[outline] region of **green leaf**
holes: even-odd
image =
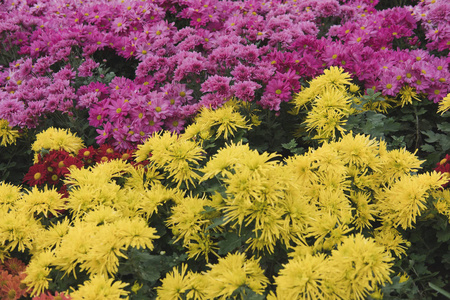
[[[437,231],[436,233],[437,241],[440,242],[446,242],[450,240],[450,230],[443,230],[441,231]]]
[[[289,150],[293,149],[297,147],[297,141],[296,143],[295,139],[293,139],[288,143],[283,143],[282,146],[284,148],[288,150]]]
[[[214,218],[212,221],[212,225],[211,223],[206,229],[207,230],[215,228],[215,227],[223,225],[225,223],[224,216],[222,216],[218,218]]]
[[[231,252],[236,249],[242,246],[248,239],[254,235],[254,233],[250,231],[246,232],[240,232],[243,234],[241,235],[240,236],[238,232],[226,232],[222,234],[223,238],[225,239],[218,242],[219,249],[218,254],[220,255],[224,255]]]
[[[435,147],[431,146],[433,145],[427,144],[425,144],[420,147],[422,151],[429,152],[431,153],[435,151]]]
[[[448,299],[450,299],[450,293],[441,288],[430,282],[428,283],[431,288],[439,293],[443,295]]]

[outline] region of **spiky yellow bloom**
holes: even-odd
[[[94,224],[98,226],[100,225],[113,223],[115,221],[123,216],[122,212],[121,212],[110,206],[101,205],[96,207],[92,210],[87,212],[81,217],[84,222],[90,223]]]
[[[36,153],[40,152],[42,149],[51,150],[64,150],[68,152],[73,154],[77,154],[80,149],[84,148],[84,144],[82,139],[71,133],[69,130],[50,127],[46,130],[36,135],[36,141],[32,145],[32,150]]]
[[[156,234],[156,229],[149,227],[147,223],[144,219],[135,217],[130,219],[128,218],[122,218],[113,223],[113,230],[115,238],[120,241],[125,248],[132,247],[139,249],[144,248],[151,250],[153,250],[153,241],[159,237]]]
[[[176,237],[176,241],[182,239],[186,242],[188,242],[192,235],[196,235],[204,231],[211,221],[204,212],[204,206],[212,206],[212,201],[205,198],[191,197],[186,197],[182,201],[172,208],[172,215],[168,218],[167,223],[174,233]]]
[[[23,194],[22,198],[18,201],[17,206],[20,211],[27,215],[31,217],[35,215],[43,214],[46,218],[50,215],[54,216],[58,216],[59,214],[58,210],[61,210],[65,208],[65,201],[60,193],[59,194],[55,188],[48,188],[46,185],[43,189],[39,189],[35,187]]]
[[[206,262],[208,263],[210,254],[214,255],[219,258],[217,251],[219,248],[216,241],[213,240],[209,234],[205,234],[200,232],[190,236],[189,240],[185,239],[184,245],[187,249],[188,258],[196,259],[200,256],[204,257]]]
[[[9,208],[14,207],[18,199],[20,199],[21,195],[21,188],[18,186],[13,185],[5,182],[0,182],[0,208],[2,207]]]
[[[401,107],[402,107],[408,104],[412,104],[412,101],[415,100],[420,101],[414,88],[413,88],[408,85],[406,85],[402,87],[399,93],[400,95],[401,101],[400,103]]]
[[[202,134],[207,132],[206,137],[215,133],[215,139],[222,137],[226,140],[230,136],[234,136],[234,135],[238,128],[248,129],[252,126],[247,125],[247,121],[242,115],[235,111],[235,107],[229,103],[215,110],[204,107],[196,118],[195,123],[187,128],[184,134],[185,138],[192,138],[196,136],[202,136]]]
[[[438,213],[446,216],[449,220],[450,222],[450,190],[446,189],[442,190],[440,190],[432,192],[432,195],[435,200],[434,205],[434,206]]]
[[[371,222],[375,221],[375,217],[378,212],[377,212],[375,204],[371,203],[371,198],[368,192],[354,191],[350,191],[350,200],[356,205],[355,212],[353,223],[356,229],[360,231],[366,228],[371,228],[372,224]]]
[[[126,248],[124,244],[116,235],[117,227],[107,224],[108,225],[98,226],[95,233],[89,238],[89,249],[82,258],[83,260],[80,265],[81,271],[86,270],[88,274],[101,274],[106,276],[109,275],[113,276],[118,271],[119,257],[126,258],[128,257],[123,253]]]
[[[199,178],[198,174],[193,170],[198,166],[198,162],[202,160],[204,152],[198,143],[184,138],[173,133],[167,132],[162,133],[155,133],[142,145],[138,146],[138,150],[136,152],[136,161],[139,162],[148,159],[151,163],[157,167],[165,170],[168,174],[167,178],[172,178],[180,186],[182,183],[194,185],[194,180]]]
[[[442,99],[439,103],[439,107],[437,112],[442,114],[449,110],[450,108],[450,92],[447,96]]]
[[[293,96],[293,102],[296,107],[296,113],[298,113],[299,109],[314,100],[315,97],[323,94],[327,89],[330,90],[331,89],[340,91],[345,94],[347,88],[350,84],[350,74],[345,72],[343,68],[331,66],[330,69],[325,70],[323,75],[318,76],[309,82],[309,87],[305,88],[301,91]]]
[[[403,176],[390,187],[384,189],[376,194],[377,203],[377,207],[380,211],[380,216],[383,221],[388,223],[392,223],[395,227],[400,226],[404,229],[412,228],[417,218],[426,210],[428,197],[432,191],[437,190],[449,180],[441,174],[436,172],[431,173],[426,173],[413,176]]]
[[[141,210],[149,219],[153,213],[157,212],[157,208],[164,203],[171,200],[176,203],[181,202],[184,197],[184,192],[177,189],[169,189],[162,185],[154,185],[151,190],[146,190],[142,195],[142,203]]]
[[[381,163],[379,171],[383,176],[382,177],[385,182],[379,182],[382,183],[386,183],[390,184],[399,178],[404,175],[408,175],[413,172],[417,172],[420,168],[423,161],[419,160],[415,154],[408,151],[404,148],[400,149],[396,149],[383,153],[381,150],[380,153]]]
[[[379,245],[383,246],[387,252],[393,252],[396,257],[400,258],[406,254],[407,245],[411,245],[408,241],[403,238],[399,231],[394,228],[390,226],[382,226],[381,228],[377,228],[374,232],[374,236],[375,242]]]
[[[369,137],[370,136],[360,134],[354,135],[351,133],[345,135],[337,142],[332,145],[337,150],[342,161],[346,164],[354,165],[360,168],[366,166],[370,167],[372,169],[376,170],[378,166],[379,161],[378,156],[378,144],[376,140]]]
[[[10,126],[9,128],[9,123],[8,121],[4,119],[0,119],[0,137],[1,139],[0,146],[7,146],[11,144],[15,144],[17,139],[20,135],[18,130],[13,130]]]
[[[113,206],[113,204],[117,201],[119,192],[121,187],[114,183],[106,183],[96,186],[92,185],[73,187],[67,199],[66,207],[74,211],[77,215],[95,209],[99,205]]]
[[[161,280],[162,285],[156,288],[157,290],[157,300],[163,300],[168,299],[179,300],[186,299],[185,294],[190,290],[194,283],[192,279],[193,279],[187,271],[187,264],[182,264],[180,269],[175,266],[171,271],[166,274],[165,278]]]
[[[259,265],[259,260],[252,258],[247,260],[244,253],[238,253],[234,254],[229,254],[224,258],[220,258],[216,265],[208,264],[211,269],[204,274],[206,282],[208,284],[206,292],[208,296],[208,299],[227,299],[239,288],[247,287],[256,293],[261,295],[263,292],[269,281],[264,275],[263,271]]]
[[[86,169],[71,168],[71,172],[67,176],[65,180],[64,179],[65,184],[75,187],[76,186],[102,186],[100,185],[116,182],[113,180],[119,178],[126,174],[130,173],[133,167],[125,161],[119,159],[115,159],[110,161],[97,164]]]
[[[0,244],[6,247],[7,250],[12,251],[16,249],[21,252],[23,252],[27,249],[33,249],[34,239],[36,235],[42,229],[42,225],[34,218],[30,218],[30,216],[14,209],[6,208],[2,208],[0,211]]]
[[[154,166],[147,166],[143,167],[143,166],[138,165],[130,169],[130,176],[126,178],[125,187],[129,187],[135,189],[147,189],[151,188],[155,184],[160,184],[162,179],[164,178],[163,174]]]
[[[336,134],[336,130],[341,133],[345,131],[342,126],[346,124],[347,118],[351,113],[351,101],[349,96],[344,91],[333,88],[326,88],[322,93],[313,100],[312,109],[309,111],[305,121],[306,127],[308,131],[317,131],[317,135],[313,138],[320,139],[324,139],[335,138]]]
[[[95,275],[78,287],[78,289],[70,293],[70,297],[74,300],[86,300],[95,299],[114,300],[121,299],[124,297],[128,296],[128,292],[123,289],[129,284],[118,281],[114,281],[114,279],[101,275]]]
[[[49,268],[52,266],[54,259],[53,253],[49,251],[45,251],[35,255],[29,263],[25,271],[26,275],[25,279],[23,281],[31,290],[31,295],[34,296],[39,295],[46,290],[49,286],[49,282],[51,281],[50,274],[51,269]]]
[[[62,221],[58,221],[56,224],[52,224],[50,227],[45,230],[40,231],[35,238],[35,244],[39,247],[38,251],[58,247],[59,247],[63,239],[69,231],[70,225],[70,221],[66,216]]]
[[[331,299],[331,296],[324,287],[329,276],[333,271],[331,265],[327,263],[327,260],[324,254],[313,255],[307,254],[303,256],[296,256],[283,266],[275,280],[276,288],[276,297],[273,295],[267,299],[306,299],[310,300]]]
[[[365,299],[368,293],[373,292],[378,286],[387,282],[391,282],[390,277],[393,258],[382,246],[377,245],[373,239],[368,239],[359,234],[345,238],[335,251],[333,249],[329,259],[331,264],[335,266],[335,270],[333,275],[336,287],[338,287],[337,294],[343,299]]]

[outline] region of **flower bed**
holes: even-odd
[[[44,299],[150,299],[225,299],[237,297],[248,299],[425,299],[449,295],[449,229],[450,207],[448,153],[450,149],[449,92],[450,6],[445,1],[429,0],[389,7],[377,1],[230,1],[208,0],[98,1],[21,1],[0,3],[0,34],[5,43],[0,45],[0,176],[0,247],[1,297]],[[11,270],[11,261],[21,268]]]

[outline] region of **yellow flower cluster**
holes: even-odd
[[[354,91],[354,86],[350,81],[350,74],[346,73],[342,68],[336,67],[332,67],[324,71],[324,74],[315,78],[309,82],[309,87],[305,88],[294,96],[293,101],[297,113],[303,106],[310,105],[305,122],[306,127],[308,131],[314,131],[314,138],[321,140],[335,139],[336,135],[336,130],[341,133],[345,131],[342,126],[346,123],[348,116],[354,112],[351,106],[352,101],[350,91]]]
[[[49,151],[50,150],[62,150],[76,155],[80,149],[84,148],[84,144],[82,139],[71,133],[69,130],[50,127],[46,130],[36,135],[36,141],[32,145],[32,150],[37,153],[44,149]]]
[[[252,127],[246,124],[248,123],[243,116],[236,111],[236,107],[237,103],[235,99],[230,99],[222,108],[215,110],[204,107],[197,117],[194,124],[187,128],[184,134],[185,138],[192,138],[197,137],[204,140],[213,137],[217,139],[220,137],[227,139],[235,134],[238,128],[245,129],[249,129]]]
[[[180,272],[174,268],[162,281],[162,286],[158,288],[158,299],[162,300],[169,299],[230,299],[231,295],[235,299],[240,296],[242,300],[246,291],[242,288],[247,288],[256,293],[261,295],[269,282],[259,264],[259,260],[252,258],[246,259],[244,253],[238,254],[229,254],[224,258],[220,258],[217,264],[208,264],[209,270],[202,274],[191,272],[186,272],[187,266],[183,265]]]
[[[163,223],[173,233],[175,242],[181,243],[190,259],[210,263],[202,267],[203,272],[193,272],[184,264],[166,274],[157,290],[158,299],[215,299],[244,298],[248,293],[266,294],[269,299],[363,299],[390,280],[394,258],[403,256],[409,243],[399,231],[413,228],[423,214],[433,206],[440,213],[450,217],[450,195],[439,188],[449,179],[437,173],[416,174],[420,169],[421,162],[414,154],[402,149],[388,150],[386,144],[362,135],[345,134],[338,141],[326,142],[319,148],[284,160],[276,154],[260,153],[243,143],[228,143],[207,160],[197,132],[216,132],[210,138],[231,137],[235,129],[246,124],[237,116],[227,119],[222,116],[236,113],[226,106],[215,111],[203,112],[197,122],[216,120],[201,130],[191,129],[195,134],[174,134],[165,132],[154,134],[136,151],[136,161],[150,161],[148,166],[132,166],[121,160],[114,160],[83,169],[72,169],[65,182],[68,186],[68,197],[63,199],[52,188],[36,189],[25,192],[19,187],[0,182],[0,259],[13,251],[27,251],[32,255],[24,281],[35,296],[48,289],[52,270],[56,269],[75,278],[80,271],[89,275],[89,279],[69,293],[73,299],[116,299],[127,296],[126,283],[114,280],[120,260],[127,259],[126,250],[130,248],[144,248],[151,251],[158,239],[152,217],[162,212],[162,205],[167,216]],[[265,277],[260,261],[262,255],[276,253],[277,247],[289,250],[289,259],[274,278],[274,292],[267,291],[270,278]],[[45,144],[42,138],[49,134],[44,132],[32,150],[55,147],[74,151],[83,144],[75,137],[68,139],[66,131],[61,142]],[[227,234],[242,238],[237,251],[220,258],[221,242]],[[41,220],[59,216],[66,209],[68,217],[55,219],[46,225]],[[347,80],[335,74],[334,85],[347,84]],[[332,90],[324,87],[325,94]]]
[[[17,139],[20,135],[18,130],[13,130],[10,126],[9,128],[9,123],[8,121],[4,119],[0,119],[0,136],[1,140],[0,142],[0,146],[7,146],[11,144],[15,144]]]

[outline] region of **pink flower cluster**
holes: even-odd
[[[278,111],[282,102],[290,101],[293,93],[300,91],[300,83],[319,75],[329,66],[341,66],[366,87],[374,88],[386,95],[396,96],[406,84],[437,103],[449,92],[449,60],[448,56],[450,33],[448,22],[449,6],[444,0],[424,0],[417,5],[379,11],[375,10],[376,0],[284,0],[263,1],[259,0],[234,1],[204,0],[154,0],[150,1],[112,0],[61,1],[7,0],[0,4],[0,35],[5,42],[0,47],[0,51],[16,56],[8,66],[0,67],[0,117],[8,120],[12,126],[35,127],[48,112],[58,111],[69,113],[74,109],[87,109],[89,113],[89,124],[97,128],[99,144],[109,142],[119,149],[133,148],[155,131],[162,129],[181,131],[187,119],[195,114],[203,106],[216,108],[232,97],[258,103],[264,108]],[[105,62],[94,60],[95,54],[104,49],[137,64],[133,79],[118,73],[111,82],[91,82]],[[425,29],[426,45],[422,45],[415,35],[419,27]],[[79,85],[83,78],[91,79],[85,84]],[[335,26],[325,26],[331,21]]]

